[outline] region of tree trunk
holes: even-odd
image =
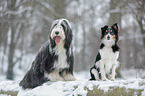
[[[8,67],[7,74],[7,79],[13,80],[14,79],[13,66],[13,60],[15,47],[14,38],[14,32],[15,34],[14,29],[10,30],[12,31],[11,34],[11,38],[10,36],[11,40],[9,46],[8,53],[9,51],[8,56],[8,65],[9,63]]]
[[[65,18],[66,16],[66,9],[65,11],[66,7],[65,4],[65,0],[54,0],[54,4],[55,4],[54,8],[55,10],[54,11],[59,15],[54,18],[55,19]],[[58,16],[59,16],[59,17],[58,18]]]
[[[144,27],[143,22],[143,18],[142,17],[138,19],[140,20],[137,20],[138,23],[142,34],[145,34],[145,31],[143,27]],[[144,47],[145,45],[145,36],[143,39]],[[138,18],[138,17],[137,16],[137,18]]]
[[[144,3],[145,5],[145,0],[143,0],[141,5],[139,7],[141,8],[138,8],[139,14],[136,14],[136,18],[141,30],[141,33],[144,34],[145,34],[145,31],[143,27],[144,27],[143,21],[145,21],[145,16],[144,18],[145,12],[145,7]],[[145,45],[145,36],[143,39],[144,47]],[[139,3],[139,2],[138,1],[138,3]]]
[[[120,27],[120,31],[121,31],[121,12],[113,12],[113,13],[110,13],[110,17],[108,21],[108,24],[109,26],[112,26],[114,23],[118,23]],[[120,0],[112,0],[110,1],[110,10],[115,10],[119,3],[120,1]],[[120,70],[121,69],[121,64],[119,68],[117,68],[117,70],[116,70],[116,77],[121,77]],[[122,56],[122,54],[119,55],[122,56],[123,58],[120,59],[123,61],[125,57],[124,56]],[[122,50],[126,51],[126,48]],[[119,32],[119,35],[121,32]],[[124,53],[123,51],[122,53]],[[123,43],[123,42],[120,42]],[[121,52],[120,53],[121,53]]]
[[[9,23],[8,21],[10,34],[8,31],[8,39],[9,37],[10,41],[8,41],[8,64],[7,75],[7,79],[13,80],[14,79],[13,66],[13,61],[15,46],[14,40],[15,32],[15,28],[16,24],[12,23],[13,22],[11,21],[15,19],[15,15],[11,14],[10,15],[8,18],[11,20]],[[10,1],[12,0],[8,1],[10,0],[6,1],[8,2],[8,10],[14,10],[15,9],[16,11],[15,6],[15,2],[17,1]]]
[[[85,24],[83,24],[82,28],[83,26],[82,30],[83,28],[83,40],[82,47],[83,45],[82,50],[82,62],[83,70],[86,70],[86,64],[85,60],[87,59],[85,59],[86,55],[85,53],[86,47],[86,35],[85,28]]]

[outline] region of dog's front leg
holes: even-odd
[[[64,79],[59,75],[59,71],[55,70],[54,71],[48,74],[48,79],[53,82],[59,81],[63,81]]]
[[[110,77],[111,80],[115,80],[115,73],[116,67],[113,63],[112,69],[112,73]]]
[[[77,79],[73,76],[74,75],[68,72],[64,71],[62,74],[63,79],[66,81],[75,81]]]
[[[104,81],[108,80],[106,77],[105,73],[105,69],[104,64],[101,64],[100,69],[101,75],[101,79]]]

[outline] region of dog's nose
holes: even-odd
[[[58,35],[59,33],[59,31],[56,31],[55,34]]]
[[[108,41],[110,38],[110,36],[107,36]]]

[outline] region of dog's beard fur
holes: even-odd
[[[55,51],[55,55],[58,55],[58,60],[54,62],[54,67],[59,69],[62,68],[68,68],[69,67],[66,60],[67,60],[66,53],[66,49],[64,47],[64,43],[63,42],[58,44],[57,44],[53,51]]]

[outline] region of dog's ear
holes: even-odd
[[[112,25],[111,28],[115,30],[114,31],[116,35],[116,41],[114,42],[117,42],[119,38],[118,34],[119,28],[118,24],[116,23]]]
[[[65,48],[69,48],[71,44],[73,35],[72,36],[72,31],[70,23],[67,19],[63,19],[65,28],[66,39],[65,44]]]
[[[104,34],[106,30],[108,27],[107,25],[103,27],[101,27],[102,34]]]
[[[118,34],[119,28],[117,23],[116,23],[111,26]]]
[[[52,31],[52,29],[56,26],[59,21],[58,19],[56,20],[52,23],[52,24],[50,28],[50,31]]]

